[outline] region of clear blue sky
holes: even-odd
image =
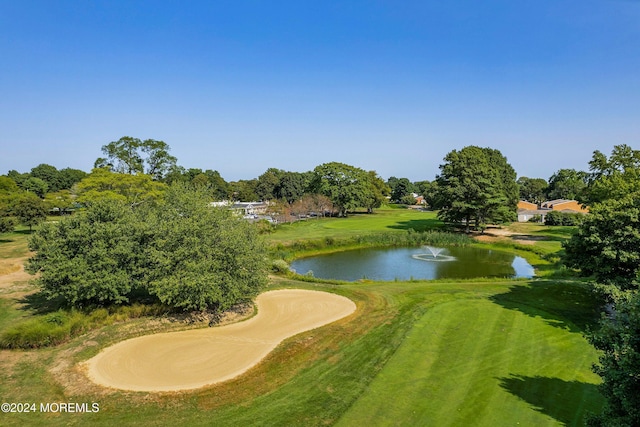
[[[385,1],[224,1],[60,1],[0,0],[0,175],[13,168],[23,173],[41,163],[90,171],[102,145],[126,135],[167,141],[181,166],[218,170],[227,181],[257,177],[270,167],[305,172],[324,162],[337,161],[376,171],[385,179],[393,176],[433,180],[446,153],[471,144],[499,149],[521,176],[549,178],[559,168],[585,169],[594,149],[609,154],[613,145],[625,143],[640,149],[640,1],[623,0]]]

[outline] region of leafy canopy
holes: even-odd
[[[580,269],[582,274],[586,276],[593,275],[599,283],[616,286],[621,290],[638,289],[640,268],[640,191],[618,200],[610,200],[606,203],[601,203],[594,205],[576,234],[568,241],[563,244],[566,252],[565,263],[569,266]]]
[[[34,280],[48,299],[61,298],[70,306],[105,305],[127,303],[135,295],[149,295],[172,307],[185,310],[203,310],[209,308],[227,308],[239,301],[255,297],[266,283],[266,264],[265,247],[253,226],[224,209],[210,208],[208,194],[205,188],[194,188],[185,184],[174,184],[168,191],[163,201],[141,205],[132,205],[120,199],[96,199],[84,210],[57,222],[44,224],[30,239],[30,248],[36,254],[27,261],[26,270],[39,276]]]
[[[175,167],[177,159],[173,156],[169,154],[170,149],[169,145],[162,141],[151,139],[142,140],[128,136],[124,136],[118,140],[102,146],[102,152],[106,157],[97,159],[93,168],[107,168],[115,172],[129,174],[133,175],[143,173],[152,176],[154,180],[159,180],[163,178]]]
[[[498,150],[473,146],[468,146],[459,151],[453,150],[444,157],[445,163],[440,166],[441,173],[436,179],[438,193],[434,199],[435,207],[440,208],[439,215],[444,221],[455,223],[465,223],[468,230],[473,222],[476,229],[482,227],[489,222],[500,223],[514,220],[518,196],[518,189],[515,172],[506,159]]]

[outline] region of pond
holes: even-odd
[[[525,259],[508,252],[468,247],[437,248],[425,246],[424,247],[351,250],[313,257],[299,259],[291,263],[291,268],[300,274],[311,274],[319,278],[352,281],[363,279],[383,281],[423,279],[495,277],[518,278],[530,278],[534,276],[534,269]]]

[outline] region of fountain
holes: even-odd
[[[433,257],[435,258],[445,249],[443,248],[437,248],[429,246],[425,246],[425,249],[429,250]]]
[[[412,255],[412,258],[424,261],[437,261],[441,262],[446,261],[453,261],[457,258],[447,255],[440,255],[446,248],[440,248],[429,246],[422,247],[430,252],[428,253],[420,254],[416,254]]]

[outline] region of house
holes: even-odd
[[[544,218],[549,209],[540,209],[537,204],[522,200],[518,202],[517,207],[518,222],[527,222],[534,218],[538,216],[540,217],[540,222],[544,222]]]
[[[542,203],[540,208],[560,211],[579,212],[584,213],[589,213],[589,208],[580,204],[577,200],[556,199]]]
[[[537,216],[540,216],[540,222],[544,222],[547,213],[551,211],[558,211],[570,213],[589,213],[589,208],[581,205],[575,200],[558,199],[545,202],[539,206],[533,203],[525,201],[519,201],[517,206],[518,222],[526,222]]]
[[[240,213],[244,216],[251,215],[258,215],[265,214],[268,206],[266,202],[235,202],[230,208]]]
[[[252,215],[260,215],[265,214],[268,206],[267,202],[238,202],[223,201],[219,202],[213,202],[209,203],[209,206],[214,207],[227,207],[240,215],[245,216]]]
[[[517,205],[517,209],[518,211],[523,210],[536,210],[538,209],[538,205],[527,201],[523,200],[519,201]]]

